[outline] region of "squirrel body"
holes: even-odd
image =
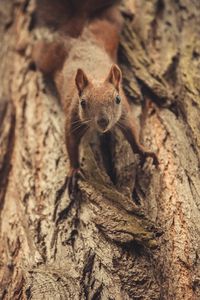
[[[65,128],[67,149],[69,154],[71,165],[71,169],[79,169],[79,162],[77,148],[80,140],[88,127],[93,128],[102,133],[112,128],[116,122],[121,118],[121,105],[115,105],[115,97],[122,91],[119,84],[121,79],[121,72],[117,66],[115,67],[115,71],[118,72],[118,92],[115,86],[109,80],[109,75],[112,76],[111,69],[113,65],[113,60],[116,55],[113,51],[105,51],[103,40],[99,40],[99,36],[93,34],[92,30],[95,29],[88,26],[83,32],[83,33],[79,39],[75,40],[71,50],[62,66],[62,70],[58,70],[54,75],[54,78],[66,116],[66,123]],[[109,120],[109,125],[105,128],[98,125],[98,121],[104,118],[104,119]],[[102,25],[105,29],[105,21],[102,21],[100,25],[99,21],[97,26]],[[86,102],[84,107],[81,106],[81,100]]]
[[[113,23],[119,27],[121,26],[122,19],[119,12],[118,5],[122,0],[56,0],[36,0],[36,13],[38,25],[46,25],[51,28],[55,29],[63,34],[68,35],[72,37],[78,37],[81,33],[87,22],[96,18],[96,17],[106,19]]]
[[[43,73],[50,74],[53,78],[57,88],[66,117],[65,126],[65,134],[67,151],[69,156],[70,164],[70,170],[69,179],[73,177],[79,169],[79,147],[81,139],[88,129],[92,128],[103,134],[116,126],[120,129],[130,144],[134,153],[138,153],[145,157],[149,156],[153,158],[154,163],[158,163],[155,153],[147,151],[140,143],[134,123],[130,115],[130,109],[128,101],[123,92],[121,83],[122,79],[121,69],[116,65],[116,56],[119,42],[120,22],[110,22],[107,14],[105,19],[97,19],[86,25],[81,34],[77,39],[73,39],[69,50],[66,46],[67,40],[58,41],[52,44],[41,44],[37,46],[34,55],[34,59],[37,66]],[[112,18],[113,20],[113,11],[110,9]]]

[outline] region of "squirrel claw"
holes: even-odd
[[[74,198],[77,192],[78,186],[77,187],[77,182],[78,178],[80,178],[85,179],[85,175],[83,171],[83,170],[79,169],[81,168],[77,168],[75,169],[71,169],[68,175],[67,180],[67,188],[68,194],[70,198]]]
[[[70,198],[74,198],[76,194],[78,186],[77,188],[77,181],[80,169],[71,169],[67,178],[67,186],[68,194]]]
[[[151,152],[144,152],[142,155],[142,161],[141,161],[143,166],[144,162],[145,164],[145,160],[147,157],[151,157],[153,159],[153,163],[157,168],[159,164],[158,158],[156,154],[157,153]]]
[[[79,169],[77,174],[79,178],[84,179],[86,178],[84,171],[81,169]]]
[[[146,155],[150,157],[153,159],[153,163],[157,168],[159,164],[158,158],[156,154],[157,153],[151,152]]]

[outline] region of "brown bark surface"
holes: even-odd
[[[75,199],[68,199],[66,188],[66,176],[68,168],[68,161],[64,141],[64,115],[58,100],[40,74],[35,70],[31,60],[31,51],[35,40],[45,37],[51,38],[52,34],[43,28],[35,30],[35,2],[26,0],[1,0],[0,5],[0,186],[0,299],[111,299],[181,299],[200,299],[200,177],[199,173],[200,147],[200,38],[200,4],[198,0],[169,0],[135,1],[134,7],[131,1],[124,2],[135,12],[134,21],[126,20],[119,50],[119,61],[123,71],[124,87],[133,105],[133,118],[143,113],[140,119],[141,139],[144,145],[158,152],[160,164],[159,170],[154,168],[150,159],[140,168],[139,159],[132,154],[130,147],[117,130],[112,137],[108,136],[103,140],[95,136],[87,136],[82,145],[81,156],[86,178],[78,180],[79,191]],[[162,227],[163,235],[158,237]]]

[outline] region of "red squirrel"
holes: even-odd
[[[110,21],[115,22],[115,20],[119,19],[119,16],[116,17],[117,13],[119,15],[116,9],[114,9],[121,0],[55,0],[36,0],[36,12],[37,20],[38,24],[42,25],[46,25],[72,37],[78,37],[88,20],[90,20],[96,17],[100,18],[103,16],[104,20],[108,13]],[[112,11],[112,14],[109,9],[110,7]]]
[[[82,138],[89,128],[97,131],[102,134],[110,130],[114,127],[118,127],[121,131],[129,143],[134,153],[139,153],[143,158],[148,157],[152,157],[155,164],[159,164],[156,154],[147,150],[140,144],[137,132],[133,121],[129,104],[122,88],[122,74],[120,69],[116,62],[116,56],[119,40],[119,26],[109,21],[106,16],[106,19],[97,19],[85,26],[81,35],[73,41],[70,51],[66,51],[65,42],[58,41],[50,44],[41,43],[37,45],[33,55],[36,65],[43,73],[50,74],[53,78],[59,94],[66,117],[65,126],[65,130],[66,146],[70,163],[70,171],[68,175],[70,193],[76,175],[80,168],[79,159],[79,146]]]

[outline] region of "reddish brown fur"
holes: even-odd
[[[65,127],[67,151],[69,155],[71,170],[70,174],[74,174],[74,170],[79,168],[79,146],[81,138],[89,128],[96,128],[97,131],[103,132],[110,130],[116,125],[119,127],[130,144],[134,152],[138,152],[144,157],[151,156],[157,164],[157,158],[155,154],[146,150],[139,142],[138,136],[133,121],[130,117],[130,110],[128,102],[122,90],[121,83],[121,72],[119,68],[112,63],[116,60],[116,53],[119,41],[120,22],[116,22],[116,25],[110,22],[108,16],[108,11],[106,11],[106,18],[102,18],[103,14],[101,11],[101,19],[95,19],[88,24],[84,29],[82,35],[74,41],[70,50],[66,53],[64,43],[57,45],[51,46],[46,53],[47,57],[45,59],[45,46],[41,48],[41,56],[37,55],[36,65],[45,73],[51,72],[57,87],[66,116],[66,123]],[[59,62],[57,55],[53,53],[53,49],[58,49],[61,53]],[[122,100],[119,104],[117,101],[118,94]],[[113,10],[109,8],[112,18],[113,20]],[[54,60],[53,68],[48,65]],[[117,14],[116,20],[119,20]]]
[[[62,40],[50,43],[46,43],[42,41],[37,43],[36,47],[34,47],[32,55],[33,59],[37,64],[38,69],[43,73],[49,75],[54,74],[57,70],[61,69],[67,55],[67,51],[64,45]]]
[[[106,20],[96,20],[92,23],[91,23],[89,27],[92,33],[95,35],[96,41],[100,46],[104,48],[106,53],[108,53],[113,60],[116,61],[117,57],[117,51],[119,42],[119,38],[118,29],[115,25],[111,23]]]
[[[100,17],[107,18],[112,22],[117,22],[115,19],[117,14],[118,14],[117,19],[119,18],[119,13],[111,13],[109,9],[113,10],[113,6],[121,0],[55,0],[36,0],[36,10],[37,14],[38,24],[43,25],[47,25],[68,35],[72,37],[78,37],[81,33],[84,27],[88,20],[95,18],[96,16]],[[108,15],[106,14],[108,10]]]

